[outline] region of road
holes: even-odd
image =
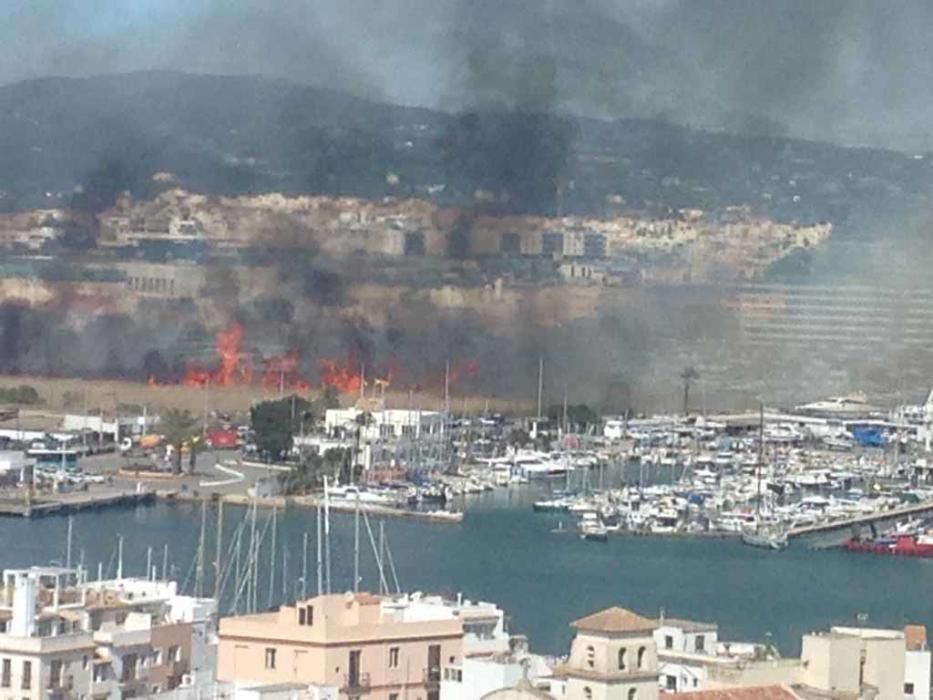
[[[145,466],[155,463],[150,456],[129,458],[118,454],[104,454],[82,458],[79,465],[84,472],[110,477],[115,483],[124,482],[134,484],[138,481],[155,490],[207,491],[224,495],[233,494],[245,495],[248,489],[261,477],[276,476],[281,472],[275,470],[241,464],[239,450],[202,451],[198,456],[194,475],[166,476],[157,478],[136,478],[118,472],[136,465]]]

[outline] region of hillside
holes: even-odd
[[[476,112],[459,115],[380,104],[325,90],[257,77],[214,77],[162,72],[147,72],[85,79],[47,78],[0,87],[0,209],[9,210],[67,204],[94,211],[107,207],[122,189],[144,198],[163,188],[151,179],[156,172],[171,173],[177,184],[194,191],[223,194],[274,192],[429,198],[442,205],[475,206],[479,190],[483,207],[514,213],[571,213],[600,216],[620,208],[657,212],[686,207],[714,210],[745,204],[778,220],[811,222],[829,220],[839,223],[862,211],[898,211],[910,206],[933,185],[933,173],[928,160],[876,149],[853,149],[773,137],[753,137],[698,131],[649,120],[597,121],[515,110]]]

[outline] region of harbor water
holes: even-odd
[[[570,515],[532,512],[531,503],[542,493],[533,487],[468,497],[462,524],[436,524],[396,519],[384,520],[385,532],[402,590],[442,593],[495,602],[508,612],[511,632],[528,635],[533,649],[543,653],[566,653],[571,620],[609,605],[623,605],[646,615],[664,614],[720,623],[720,639],[774,642],[784,654],[798,653],[801,633],[835,624],[855,624],[857,616],[871,626],[899,627],[907,623],[933,624],[933,560],[905,559],[853,554],[840,550],[813,551],[799,541],[783,552],[758,551],[732,539],[618,536],[606,543],[586,542],[569,533],[553,533],[554,529],[572,527]],[[118,536],[124,537],[124,575],[143,576],[148,555],[160,574],[167,544],[169,573],[192,590],[201,519],[201,504],[160,502],[155,505],[88,512],[73,516],[72,563],[83,561],[93,578],[101,566],[105,576],[116,574]],[[302,593],[302,541],[308,532],[306,592],[315,591],[315,511],[292,507],[276,517],[275,567],[271,546],[271,510],[258,509],[255,532],[265,531],[260,552],[258,602],[261,609],[296,597]],[[53,516],[32,520],[0,519],[0,567],[65,562],[68,518]],[[354,515],[332,514],[332,591],[352,589]],[[224,507],[224,552],[232,559],[233,536],[238,524],[244,522],[242,563],[246,561],[248,517],[246,507]],[[378,590],[380,581],[365,523],[361,530],[361,590]],[[217,506],[209,505],[207,515],[204,589],[212,592]],[[223,613],[232,609],[234,585],[232,578],[225,587]],[[374,537],[378,541],[378,522],[371,520]]]

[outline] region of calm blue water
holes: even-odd
[[[513,632],[527,634],[535,651],[565,653],[573,619],[614,603],[654,616],[663,608],[668,615],[719,622],[722,638],[764,641],[769,634],[785,654],[798,651],[800,634],[836,623],[854,622],[856,614],[868,613],[870,625],[898,626],[911,621],[933,626],[933,560],[892,559],[834,551],[810,551],[798,545],[778,554],[756,550],[731,541],[669,538],[619,537],[606,544],[584,542],[572,536],[550,533],[565,516],[534,513],[530,508],[535,492],[486,494],[470,501],[463,525],[446,525],[387,520],[385,526],[403,590],[455,593],[496,602],[508,612]],[[93,576],[100,560],[113,574],[117,535],[125,536],[125,574],[144,575],[147,547],[154,547],[153,561],[161,568],[163,544],[168,543],[173,574],[182,581],[192,569],[200,523],[200,505],[162,503],[152,507],[81,514],[74,518],[74,561],[82,555]],[[0,519],[0,567],[23,566],[64,560],[67,518],[53,517],[32,521]],[[314,510],[292,509],[278,521],[274,604],[282,601],[282,552],[287,544],[290,598],[299,590],[302,533],[309,531],[309,570],[313,588]],[[351,588],[353,517],[334,515],[333,520],[333,589]],[[367,544],[362,557],[363,589],[378,590],[372,554]],[[262,556],[260,605],[268,604],[269,534]],[[225,533],[229,537],[246,510],[225,506]],[[214,559],[214,510],[209,511],[208,562]],[[260,509],[257,521],[260,529],[268,514]]]

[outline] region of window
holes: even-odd
[[[665,675],[665,684],[666,690],[670,691],[675,692],[677,688],[677,677],[670,675]]]
[[[562,255],[564,251],[564,238],[562,233],[552,232],[547,232],[542,235],[542,255],[549,257],[554,257]]]
[[[399,700],[399,694],[397,693],[390,693],[388,696],[388,700]]]
[[[302,626],[309,626],[313,625],[313,617],[314,611],[313,606],[309,605],[298,608],[298,623]]]
[[[500,239],[500,253],[508,255],[518,255],[521,251],[521,239],[519,234],[515,232],[505,232]]]
[[[606,236],[602,234],[586,234],[584,238],[584,256],[590,258],[601,258],[606,257],[607,249]]]
[[[664,645],[665,649],[673,649],[673,637],[670,635],[665,635],[664,640]]]
[[[399,667],[399,647],[391,647],[389,650],[389,667],[394,669]]]
[[[630,688],[628,691],[627,696],[627,700],[637,700],[637,689],[635,688]]]
[[[11,667],[12,663],[10,659],[2,659],[2,673],[0,673],[0,687],[7,688],[11,687]]]
[[[265,648],[265,669],[276,669],[276,648]]]
[[[618,670],[626,670],[626,648],[620,648],[618,652]]]
[[[32,664],[31,661],[24,661],[22,667],[21,689],[26,690],[31,689]]]
[[[407,256],[425,256],[425,237],[423,232],[410,232],[405,234],[404,241],[404,254]]]
[[[63,665],[61,660],[51,660],[50,667],[50,673],[49,684],[51,688],[56,689],[61,686],[62,668]]]
[[[121,682],[126,682],[134,680],[137,678],[137,667],[138,659],[136,654],[126,654],[123,658],[121,677]]]
[[[583,691],[584,696],[585,700],[592,700],[592,691],[590,687],[588,686],[584,686]]]
[[[914,693],[914,684],[912,683],[905,683],[904,686],[904,694],[912,696]]]
[[[595,667],[595,650],[593,646],[586,646],[586,663],[587,667],[591,669]]]
[[[647,649],[644,647],[639,647],[637,655],[637,666],[640,670],[644,667],[646,659],[646,655]]]
[[[695,640],[695,651],[701,653],[705,651],[705,635],[698,635]]]

